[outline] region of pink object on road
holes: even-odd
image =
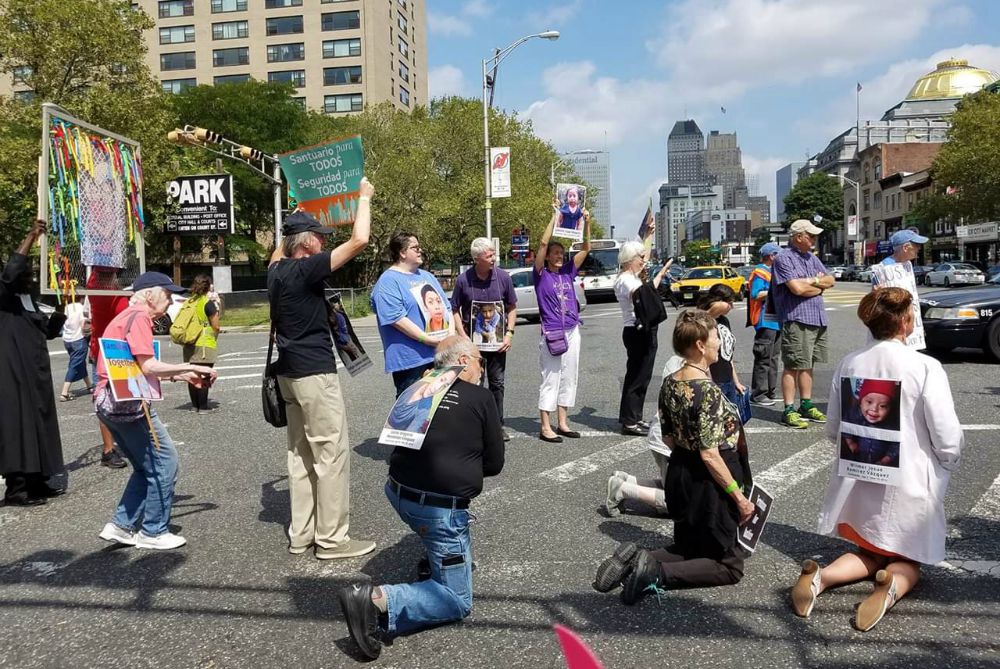
[[[565,657],[568,669],[603,669],[603,665],[591,649],[575,632],[557,623],[554,627]]]

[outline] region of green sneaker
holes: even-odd
[[[799,415],[809,421],[817,423],[826,423],[827,419],[825,415],[814,406],[807,409],[800,406],[798,410]]]
[[[781,423],[795,429],[806,429],[808,426],[808,422],[802,418],[802,417],[798,412],[793,410],[794,411],[786,411],[783,415]]]

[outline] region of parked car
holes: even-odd
[[[755,266],[756,265],[750,264],[739,267],[734,271],[738,274],[743,278],[745,282],[749,282],[751,275]]]
[[[857,276],[857,281],[863,282],[870,283],[872,278],[872,272],[870,267],[863,267],[858,271]]]
[[[517,299],[517,315],[533,322],[540,320],[536,294],[531,274],[534,268],[527,267],[523,268],[515,268],[507,270],[511,277]],[[578,279],[574,283],[574,288],[577,300],[580,306],[581,313],[586,309],[587,303],[582,280]]]
[[[846,281],[859,281],[859,274],[864,268],[864,266],[851,264],[846,266],[846,275],[844,279]]]
[[[985,280],[985,274],[971,264],[960,262],[946,262],[938,265],[931,271],[927,272],[923,278],[926,286],[942,285],[946,287],[963,284],[983,284]]]
[[[161,316],[153,321],[153,335],[168,335],[171,326],[187,297],[176,294],[171,294],[171,303],[166,312]]]
[[[827,269],[836,281],[847,281],[848,270],[846,266],[834,266]]]
[[[926,265],[914,265],[913,270],[917,285],[923,285],[926,274],[934,269],[934,266]]]
[[[941,291],[928,294],[919,301],[927,346],[929,351],[946,352],[958,347],[980,348],[1000,362],[1000,275],[996,275],[985,285],[980,287]]]
[[[692,303],[696,301],[699,292],[706,291],[713,285],[721,283],[729,286],[737,295],[738,301],[743,299],[747,289],[745,280],[731,268],[723,266],[704,266],[693,268],[687,271],[680,280],[673,284],[673,290],[681,303]]]

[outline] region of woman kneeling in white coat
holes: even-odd
[[[802,572],[790,595],[796,615],[809,617],[817,596],[824,590],[875,576],[875,591],[859,605],[853,625],[861,631],[871,630],[895,603],[914,587],[920,575],[920,564],[935,564],[945,558],[946,523],[943,503],[951,471],[958,466],[964,436],[955,410],[947,377],[940,363],[904,344],[914,327],[912,294],[900,288],[880,288],[862,298],[857,314],[869,329],[875,341],[842,359],[834,374],[830,396],[827,435],[838,445],[832,477],[819,520],[820,533],[839,536],[858,545],[858,552],[845,553],[822,570],[812,559],[803,562]]]

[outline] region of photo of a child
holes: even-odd
[[[472,301],[470,316],[470,330],[473,342],[480,350],[489,351],[497,350],[503,343],[503,334],[505,327],[505,316],[502,302],[488,302]]]
[[[424,320],[423,328],[426,333],[443,337],[447,334],[449,327],[449,310],[446,306],[445,300],[430,283],[420,283],[410,290],[417,302]]]
[[[899,485],[900,452],[901,436],[901,385],[899,380],[891,379],[852,377],[842,377],[840,381],[841,387],[841,418],[838,447],[839,462],[838,471],[841,476],[868,482],[886,485]]]
[[[849,461],[895,468],[899,468],[899,455],[900,443],[847,434],[842,434],[840,455],[841,459]]]
[[[585,207],[586,187],[575,184],[557,184],[556,193],[558,203],[559,220],[554,230],[554,235],[578,241],[582,240],[583,228],[583,212]]]
[[[900,423],[900,409],[899,382],[895,380],[847,377],[842,379],[842,421],[865,427],[874,427],[884,430],[898,431]]]
[[[391,409],[378,442],[387,445],[418,449],[422,446],[424,436],[442,400],[456,380],[464,367],[454,366],[427,373],[424,377],[404,390]]]

